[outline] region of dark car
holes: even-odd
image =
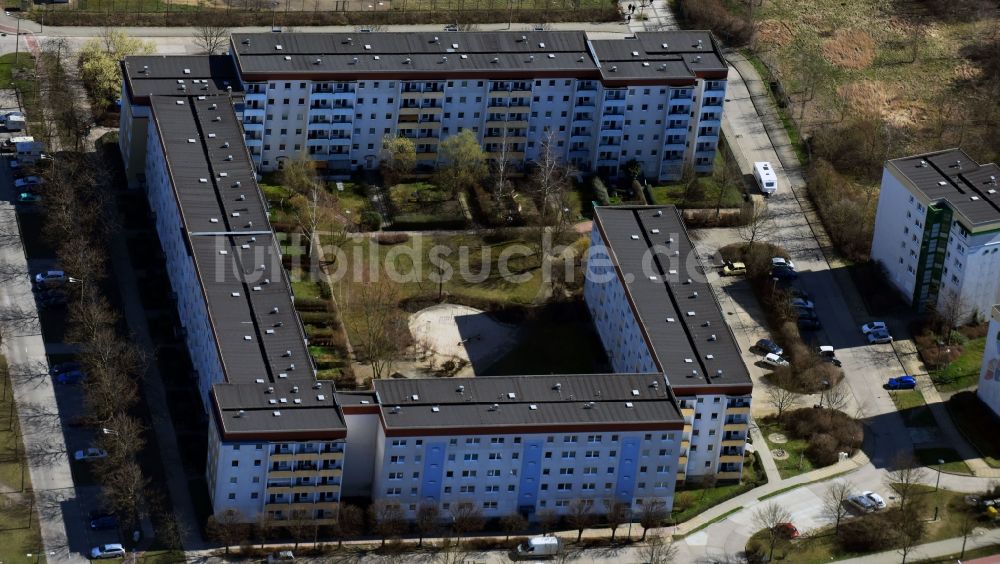
[[[54,381],[59,384],[69,385],[76,384],[84,380],[86,376],[85,373],[79,370],[68,371],[60,373],[54,376]]]
[[[56,364],[50,367],[49,373],[54,376],[60,373],[75,370],[79,370],[81,366],[80,362],[70,361]]]
[[[909,375],[905,375],[903,376],[894,378],[890,378],[884,386],[885,389],[892,390],[896,390],[915,389],[917,384],[915,378]]]
[[[813,331],[822,329],[822,324],[818,319],[814,318],[799,318],[797,322],[799,329]]]
[[[775,532],[781,537],[787,539],[794,539],[799,538],[800,534],[796,527],[791,523],[780,523],[775,526]]]
[[[772,353],[780,356],[785,351],[776,343],[769,339],[759,339],[756,343],[750,350],[764,354]]]
[[[783,281],[790,280],[794,280],[798,278],[798,273],[793,269],[786,267],[775,267],[771,269],[771,276],[778,279]]]
[[[807,319],[814,320],[818,319],[816,312],[812,309],[800,307],[795,308],[798,319]]]
[[[90,528],[93,530],[98,530],[115,529],[119,526],[115,515],[111,514],[104,514],[98,516],[90,521]]]

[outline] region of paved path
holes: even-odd
[[[937,558],[961,553],[964,538],[959,537],[919,545],[913,548],[907,556],[907,562],[920,562],[932,558]],[[967,551],[1000,544],[1000,529],[976,529],[968,538],[965,547]],[[888,551],[839,561],[844,564],[899,564],[902,552],[898,551]]]

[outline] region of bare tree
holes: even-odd
[[[830,386],[821,391],[821,405],[833,410],[842,411],[846,408],[850,399],[851,391],[842,381]]]
[[[357,348],[360,357],[372,367],[374,379],[387,376],[396,357],[403,347],[407,337],[407,328],[398,307],[400,298],[398,286],[383,275],[378,280],[359,286],[357,300],[355,306],[359,314],[352,320],[354,337],[353,343]]]
[[[509,541],[512,534],[526,530],[528,526],[528,520],[519,513],[514,513],[501,518],[500,524],[506,535],[505,541]]]
[[[481,531],[485,525],[485,518],[478,506],[471,502],[460,502],[452,512],[454,523],[454,527],[460,544],[463,536],[468,533]]]
[[[419,537],[418,546],[422,546],[423,537],[432,535],[439,529],[441,522],[441,513],[439,505],[436,503],[425,501],[420,503],[417,511],[416,520],[416,527],[419,533]]]
[[[539,208],[540,225],[545,226],[554,224],[556,219],[562,216],[563,199],[565,191],[570,181],[570,171],[565,165],[559,155],[556,136],[554,130],[549,130],[544,134],[534,172],[531,181]]]
[[[538,511],[537,516],[539,525],[543,533],[548,533],[553,531],[559,523],[560,519],[559,515],[553,510],[549,509]]]
[[[780,420],[785,412],[793,408],[801,402],[801,394],[772,383],[768,382],[765,385],[765,394],[769,403],[777,412],[777,416]]]
[[[126,413],[116,413],[104,423],[99,443],[109,454],[105,462],[114,465],[118,465],[137,456],[146,443],[143,434],[145,430],[140,420]]]
[[[355,505],[345,504],[340,506],[338,513],[338,518],[336,524],[336,533],[338,541],[338,548],[341,547],[344,538],[351,538],[359,535],[364,531],[365,521],[365,515],[361,508]]]
[[[962,547],[959,558],[959,560],[964,559],[966,549],[967,539],[976,527],[977,523],[975,516],[971,511],[964,511],[959,526],[959,531],[963,538]]]
[[[616,530],[630,520],[630,506],[626,503],[612,499],[604,499],[605,513],[605,519],[611,531],[611,543],[615,541]]]
[[[757,203],[753,198],[744,205],[741,211],[741,224],[738,228],[738,234],[745,243],[747,248],[746,254],[751,260],[754,256],[755,246],[761,239],[764,234],[772,229],[774,224],[774,218],[766,202],[761,201]]]
[[[593,499],[574,499],[568,506],[567,521],[570,526],[578,531],[577,543],[580,542],[584,530],[593,525],[596,520],[596,516],[593,511]]]
[[[388,503],[384,501],[378,501],[370,507],[370,517],[372,529],[381,539],[381,546],[385,546],[387,538],[394,538],[401,534],[405,531],[406,525],[406,521],[403,513],[398,504]]]
[[[885,478],[887,485],[897,493],[899,500],[899,507],[901,512],[905,512],[908,503],[926,476],[926,471],[911,455],[901,454],[893,459],[893,469],[887,473]]]
[[[753,515],[753,520],[754,526],[758,529],[764,530],[769,549],[768,561],[772,561],[774,549],[782,533],[779,527],[780,524],[790,522],[791,518],[791,514],[782,506],[774,502],[771,502],[764,506],[757,509]]]
[[[497,221],[506,222],[509,218],[508,204],[512,195],[513,187],[510,181],[511,164],[509,156],[510,150],[510,145],[507,140],[508,132],[506,125],[507,114],[503,114],[505,120],[499,150],[490,154],[493,166],[493,184],[492,197],[494,204],[494,214]]]
[[[269,511],[263,511],[258,514],[254,526],[254,531],[260,542],[260,546],[261,550],[264,550],[266,542],[268,541],[272,534],[277,522]]]
[[[225,546],[225,553],[228,554],[231,546],[239,545],[245,539],[245,528],[242,522],[243,518],[239,511],[234,509],[229,509],[209,517],[206,529],[209,537]]]
[[[971,305],[959,294],[952,290],[942,289],[936,304],[928,304],[938,323],[938,332],[944,339],[947,344],[952,344],[953,329],[961,324],[970,320],[977,312],[975,306]]]
[[[225,50],[229,43],[230,31],[228,27],[206,24],[195,28],[194,42],[201,52],[208,55],[215,55]]]
[[[68,315],[70,326],[67,338],[68,342],[87,343],[96,336],[99,330],[113,327],[119,319],[118,314],[111,307],[104,295],[98,295],[88,299],[76,301],[70,305]]]
[[[656,533],[650,536],[645,545],[639,548],[639,552],[642,562],[649,564],[669,564],[673,562],[677,555],[678,549],[674,544],[671,536]]]
[[[839,532],[841,521],[848,513],[847,505],[846,503],[851,494],[853,486],[850,482],[843,480],[837,480],[832,483],[824,495],[823,500],[824,507],[826,514],[835,520],[835,532]]]
[[[639,522],[643,528],[643,532],[640,541],[645,541],[648,533],[650,529],[658,528],[663,526],[669,514],[664,500],[657,498],[644,500],[642,505],[639,517]]]
[[[291,538],[294,544],[294,548],[297,549],[300,543],[309,536],[315,521],[310,511],[299,509],[291,510],[291,512],[287,519],[283,520],[281,524]]]
[[[143,475],[141,468],[133,458],[114,465],[101,466],[98,478],[102,484],[102,490],[105,498],[118,515],[123,523],[130,527],[135,526],[139,519],[139,501],[149,482]]]
[[[924,537],[925,528],[923,520],[919,515],[913,514],[909,514],[905,511],[902,511],[902,515],[896,524],[898,533],[899,550],[902,554],[902,559],[901,564],[906,564],[907,558],[915,547],[919,544]]]

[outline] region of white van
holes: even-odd
[[[531,538],[526,542],[518,545],[516,553],[519,557],[524,558],[555,556],[559,553],[561,544],[559,538],[554,536],[540,536]]]
[[[754,163],[754,176],[759,186],[761,191],[765,196],[769,196],[777,191],[777,179],[772,166],[770,162],[763,161]]]

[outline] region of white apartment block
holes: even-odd
[[[699,480],[710,474],[721,480],[741,480],[749,420],[752,384],[736,343],[702,271],[679,214],[674,207],[604,207],[595,209],[584,296],[615,372],[643,372],[662,375],[678,403],[684,422],[677,480]]]
[[[992,309],[981,368],[977,391],[978,397],[993,411],[995,415],[1000,416],[1000,306],[995,305]]]
[[[996,164],[979,165],[959,148],[891,160],[885,165],[879,198],[871,255],[885,267],[889,280],[905,299],[919,311],[931,310],[936,306],[959,309],[963,321],[974,315],[987,319],[994,304],[1000,302],[1000,199],[997,186],[1000,169]]]
[[[604,254],[590,265],[603,276],[589,279],[584,293],[615,370],[613,374],[379,381],[366,392],[337,392],[329,382],[318,382],[255,173],[263,165],[265,136],[308,136],[307,128],[288,127],[252,140],[256,86],[238,65],[284,64],[286,55],[264,58],[198,57],[138,57],[125,60],[121,146],[130,181],[146,190],[208,423],[209,448],[206,475],[215,512],[235,510],[248,522],[265,513],[277,519],[304,517],[331,524],[343,496],[395,502],[411,517],[421,503],[437,503],[445,511],[472,502],[489,518],[518,512],[532,517],[548,509],[564,515],[576,500],[594,504],[598,514],[610,499],[627,504],[636,512],[653,498],[672,504],[675,488],[686,480],[712,474],[725,481],[741,478],[751,383],[709,287],[673,260],[693,252],[676,210],[670,207],[598,209],[593,238]],[[349,88],[331,83],[329,102],[352,95],[352,112],[407,93],[399,78]],[[511,75],[504,99],[509,108],[526,88],[543,121],[563,119],[553,108],[567,101],[543,96],[534,83]],[[450,88],[467,99],[497,85],[472,77],[441,83],[441,95],[421,84],[416,124],[421,124],[425,100],[445,100]],[[289,96],[287,121],[302,120],[290,100],[313,100],[313,83],[280,88]],[[385,128],[356,132],[352,124],[349,147],[378,147]],[[607,83],[557,85],[548,92],[588,93],[597,104]],[[324,131],[347,131],[339,123],[358,118],[331,106]],[[519,108],[504,114],[523,118],[525,159],[538,151]],[[455,121],[455,127],[474,128],[482,116],[460,112],[444,117]],[[639,277],[644,253],[660,245],[669,251],[651,255],[655,273]],[[585,41],[583,34],[543,35],[554,46]],[[617,64],[623,77],[646,68],[638,59]],[[401,117],[379,117],[366,110],[365,121],[386,124]],[[280,34],[291,53],[300,35]],[[509,132],[500,134],[501,143],[523,143]],[[448,60],[473,60],[473,53],[454,53]],[[622,123],[630,135],[643,126]],[[698,35],[668,35],[680,42]],[[587,41],[587,50],[610,49]],[[420,153],[434,152],[427,140]]]
[[[519,170],[537,161],[546,142],[555,156],[578,170],[616,177],[635,159],[649,180],[678,180],[686,163],[704,174],[712,170],[719,137],[728,68],[709,32],[641,32],[628,39],[589,39],[584,32],[494,32],[322,34],[291,33],[233,34],[230,65],[221,60],[197,63],[178,56],[172,64],[159,63],[154,57],[131,57],[124,64],[125,75],[121,139],[127,165],[131,154],[143,151],[130,131],[143,128],[143,112],[129,104],[153,91],[163,94],[235,93],[246,98],[236,104],[252,159],[258,171],[279,170],[286,161],[306,154],[322,169],[338,173],[379,168],[382,137],[397,134],[414,140],[420,170],[432,170],[438,162],[437,145],[447,137],[470,128],[493,159],[504,158]],[[130,183],[139,183],[139,168],[128,166]]]

